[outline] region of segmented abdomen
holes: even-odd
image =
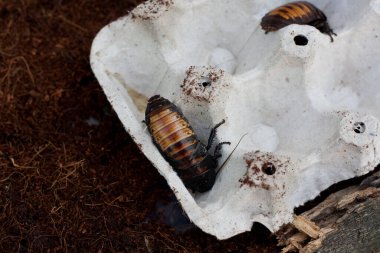
[[[314,22],[322,22],[326,21],[326,17],[321,10],[316,7],[310,3],[303,1],[298,1],[286,4],[274,9],[269,12],[262,18],[261,25],[264,30],[268,32],[271,31],[275,31],[284,27],[291,24],[306,24],[315,25]]]
[[[175,105],[166,99],[156,95],[149,99],[146,111],[145,120],[153,140],[155,144],[164,156],[175,169],[185,170],[199,163],[204,159],[204,155],[199,155],[197,151],[198,144],[200,144],[193,130],[186,119]]]

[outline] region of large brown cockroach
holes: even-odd
[[[308,2],[304,1],[299,1],[286,4],[272,10],[265,15],[262,19],[261,23],[262,29],[266,31],[266,33],[273,31],[276,31],[282,28],[291,24],[310,25],[315,27],[321,32],[329,35],[331,39],[331,42],[333,42],[333,35],[337,36],[330,27],[327,21],[325,14],[319,9],[312,4]]]
[[[210,190],[214,184],[218,170],[218,160],[221,156],[221,148],[223,144],[230,144],[230,142],[222,142],[216,145],[213,156],[208,152],[216,135],[216,129],[225,122],[224,120],[212,128],[207,145],[200,142],[191,126],[178,107],[168,100],[158,95],[155,95],[149,99],[145,114],[145,122],[155,145],[163,156],[175,170],[184,183],[185,186],[196,192],[204,192]]]

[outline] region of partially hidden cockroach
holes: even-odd
[[[314,26],[316,28],[321,32],[326,34],[330,36],[331,42],[333,42],[333,35],[337,36],[330,27],[327,21],[325,14],[319,9],[312,4],[308,2],[304,1],[296,1],[283,5],[272,10],[265,15],[262,19],[261,24],[262,28],[266,33],[279,30],[280,29],[291,24],[308,25]]]
[[[221,148],[223,144],[230,144],[230,142],[222,142],[216,145],[213,155],[209,154],[209,150],[216,135],[217,128],[225,122],[224,120],[212,128],[207,145],[203,144],[198,138],[188,121],[177,106],[168,100],[158,95],[149,98],[145,114],[145,122],[152,138],[153,142],[163,156],[175,170],[184,183],[185,186],[196,192],[204,192],[210,190],[214,184],[218,170],[218,160],[221,156]]]

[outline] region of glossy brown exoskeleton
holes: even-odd
[[[231,144],[228,142],[222,142],[216,145],[213,156],[208,152],[216,135],[216,129],[225,122],[224,120],[212,128],[207,145],[200,142],[189,123],[178,107],[168,100],[158,95],[155,95],[149,99],[145,114],[145,122],[152,137],[153,142],[163,156],[175,170],[184,183],[184,185],[194,191],[203,192],[210,190],[214,184],[218,170],[218,160],[221,156],[221,148],[223,144]]]
[[[325,14],[319,9],[312,4],[308,2],[304,1],[298,1],[286,4],[276,8],[267,13],[262,19],[261,23],[262,29],[266,31],[266,33],[273,31],[276,31],[282,28],[291,24],[310,25],[316,27],[320,31],[330,36],[332,43],[333,41],[332,35],[337,36],[330,27],[327,21]]]

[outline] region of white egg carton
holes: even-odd
[[[338,35],[331,44],[329,36],[310,26],[290,25],[278,31],[265,34],[260,25],[261,18],[270,10],[289,1],[243,0],[151,0],[139,6],[126,16],[104,27],[94,39],[91,52],[91,66],[105,93],[126,129],[144,153],[168,182],[189,218],[204,231],[222,240],[251,229],[253,222],[260,222],[274,232],[285,223],[292,221],[293,209],[314,198],[334,183],[368,173],[379,163],[380,73],[380,0],[310,0],[314,5],[324,11],[330,25]],[[230,146],[223,146],[223,156],[218,163],[222,164],[241,139],[240,143],[219,174],[213,188],[205,193],[193,193],[185,188],[181,180],[153,144],[143,121],[147,99],[157,93],[179,106],[202,142],[206,143],[211,128],[223,119],[227,122],[218,129],[217,140],[232,142]],[[262,165],[269,162],[277,168],[273,175],[264,174]],[[307,46],[295,45],[294,36],[306,36]],[[212,82],[209,87],[201,87],[205,79]]]

